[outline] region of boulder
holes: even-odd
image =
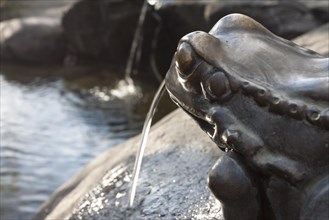
[[[38,1],[10,0],[0,0],[0,6],[1,12],[0,21],[2,21],[16,18],[35,17],[43,17],[60,18],[64,11],[68,10],[72,5],[74,3],[79,0],[52,1]]]
[[[128,0],[118,1],[98,1],[84,0],[75,4],[63,17],[62,24],[64,31],[64,35],[67,41],[68,49],[69,53],[77,57],[82,62],[94,62],[111,64],[121,68],[123,73],[127,64],[135,33],[140,25],[141,31],[141,36],[138,47],[138,53],[140,53],[140,62],[134,62],[133,69],[139,71],[139,77],[143,77],[147,73],[146,78],[152,77],[150,73],[151,67],[150,63],[152,51],[152,43],[158,34],[157,30],[158,22],[153,15],[152,9],[148,4],[145,21],[141,26],[138,22],[143,4],[143,0],[133,1]],[[166,35],[161,35],[161,41],[163,46],[167,45]],[[157,48],[161,51],[167,50],[164,48]]]
[[[65,41],[62,34],[62,29],[60,25],[59,19],[44,17],[29,17],[27,18],[17,18],[1,22],[0,25],[1,38],[0,43],[1,59],[7,61],[13,61],[31,64],[50,64],[62,63],[64,59],[66,47],[65,46]]]
[[[140,137],[135,137],[100,155],[83,169],[80,173],[58,189],[42,207],[33,219],[110,219],[138,219],[142,218],[153,219],[161,217],[167,219],[171,218],[204,219],[205,216],[221,219],[220,204],[211,194],[207,187],[207,174],[209,169],[222,153],[218,148],[183,111],[179,109],[168,115],[153,127],[149,137],[138,185],[134,208],[128,208],[128,192],[134,160]]]
[[[329,54],[329,23],[323,25],[317,29],[308,33],[302,35],[294,39],[293,42],[299,45],[301,45],[318,53],[324,56],[328,56]]]

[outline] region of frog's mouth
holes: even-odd
[[[205,92],[200,84],[204,75],[208,78],[214,70],[214,66],[207,63],[201,58],[197,54],[190,43],[184,38],[179,44],[174,58],[166,77],[166,88],[173,102],[187,113],[191,118],[195,120],[202,130],[223,150],[226,148],[221,140],[220,135],[218,132],[218,126],[211,116],[209,110],[213,107],[211,103],[204,98]],[[201,73],[208,73],[210,74],[199,74]],[[217,78],[213,79],[217,81]]]
[[[206,118],[210,118],[206,116],[203,116],[195,111],[194,109],[189,107],[181,102],[169,91],[168,92],[169,94],[174,103],[178,106],[185,112],[195,121],[197,122],[197,123],[203,131],[205,131],[208,136],[218,145],[220,149],[224,151],[227,147],[221,140],[219,137],[218,131],[216,123],[213,122],[209,120],[204,119]]]

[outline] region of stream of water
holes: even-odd
[[[139,17],[139,18],[132,42],[132,43],[125,71],[125,78],[129,80],[131,77],[133,66],[136,57],[136,63],[139,63],[141,56],[142,49],[141,45],[143,37],[142,32],[146,15],[147,10],[148,6],[148,2],[145,0],[143,3]]]
[[[136,158],[133,170],[132,178],[132,182],[129,194],[129,206],[132,207],[133,205],[134,200],[137,186],[138,179],[141,167],[143,157],[149,133],[153,118],[158,106],[159,102],[163,96],[163,95],[165,91],[165,81],[164,79],[159,87],[157,92],[154,97],[144,123],[139,148],[137,152]]]

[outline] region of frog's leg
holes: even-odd
[[[312,219],[321,220],[325,220],[329,219],[329,213],[328,209],[329,205],[329,175],[328,173],[323,177],[321,178],[314,184],[311,183],[312,186],[306,188],[307,194],[303,206],[302,206],[299,219],[302,220],[308,220]]]
[[[275,175],[287,180],[289,183],[295,184],[304,179],[308,170],[300,163],[282,154],[273,152],[268,148],[261,138],[246,126],[233,115],[232,115],[228,109],[219,107],[212,109],[211,119],[216,125],[217,133],[215,139],[220,138],[228,147],[244,157],[250,166],[256,170],[268,175]]]
[[[209,187],[213,193],[221,202],[225,220],[253,220],[262,219],[260,207],[260,197],[257,183],[253,176],[254,176],[248,167],[245,166],[243,162],[240,161],[240,156],[233,152],[229,152],[218,160],[209,173],[208,182]]]

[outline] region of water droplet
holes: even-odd
[[[122,186],[123,184],[123,182],[122,181],[118,181],[117,183],[116,181],[115,187],[117,187],[117,188]]]
[[[130,182],[131,181],[131,177],[128,175],[126,175],[123,179],[124,182]]]
[[[117,199],[122,197],[126,195],[126,192],[120,192],[116,194],[115,198],[117,198]]]
[[[227,135],[225,135],[225,132],[221,137],[223,142],[226,143],[227,143]]]

